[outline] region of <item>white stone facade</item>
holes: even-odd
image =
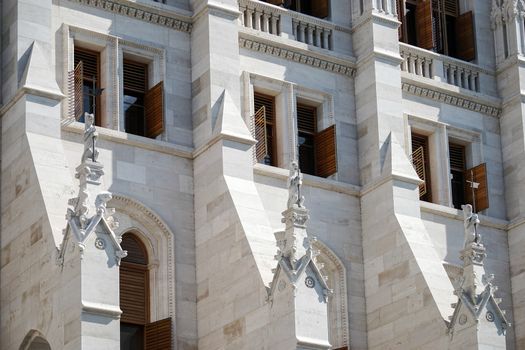
[[[525,79],[525,8],[523,0],[459,0],[459,12],[473,11],[476,58],[470,63],[399,41],[396,0],[329,0],[328,18],[321,19],[256,0],[2,0],[1,5],[0,117],[1,121],[0,349],[120,349],[119,268],[122,236],[130,232],[141,240],[147,253],[148,322],[171,318],[173,350],[253,349],[525,349],[525,107],[522,96]],[[75,47],[99,52],[101,85],[95,162],[104,168],[100,181],[88,182],[87,220],[97,216],[98,210],[114,209],[82,240],[64,240],[80,212],[67,215],[72,199],[79,195],[79,165],[83,160],[85,124],[71,119],[71,71],[75,69]],[[479,212],[478,230],[486,256],[475,268],[465,263],[464,212],[453,207],[449,142],[464,145],[466,168],[486,163],[489,207]],[[303,174],[301,192],[305,204],[288,205],[289,168],[298,155],[298,103],[316,107],[316,127],[320,130],[336,125],[337,172],[327,178]],[[124,61],[130,59],[146,64],[148,89],[163,81],[163,131],[153,139],[126,133]],[[254,134],[255,92],[273,96],[275,103],[274,166],[256,163]],[[410,161],[413,132],[428,136],[432,202],[419,200],[420,180]],[[461,291],[472,290],[457,282],[468,278],[490,305],[478,308],[496,314],[496,323],[485,314],[462,324]],[[285,225],[287,214],[308,217],[307,224]],[[112,197],[102,205],[94,199],[108,191]],[[293,261],[290,275],[284,272],[283,258]],[[297,245],[283,251],[280,236]]]

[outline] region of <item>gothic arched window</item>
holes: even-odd
[[[148,257],[146,249],[143,243],[132,233],[127,233],[123,235],[121,244],[122,248],[127,251],[127,255],[122,261],[120,267],[120,307],[122,311],[121,320],[121,350],[140,350],[144,349],[144,327],[149,321],[149,286]]]

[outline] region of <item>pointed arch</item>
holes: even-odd
[[[21,344],[18,350],[51,350],[51,347],[45,338],[45,337],[39,330],[31,329],[27,334]]]
[[[108,202],[108,207],[116,209],[114,216],[118,222],[118,227],[113,230],[119,239],[126,233],[131,233],[140,240],[143,245],[148,258],[150,301],[149,319],[153,321],[167,318],[171,318],[175,336],[175,314],[176,310],[174,234],[161,217],[141,202],[126,196],[118,194],[113,194],[113,198]]]
[[[334,291],[328,301],[329,308],[328,312],[329,322],[329,340],[333,348],[342,348],[349,345],[348,332],[348,317],[347,294],[346,270],[344,265],[337,255],[327,246],[317,239],[314,244],[314,248],[320,253],[316,256],[315,260],[324,276],[327,278],[327,286]]]

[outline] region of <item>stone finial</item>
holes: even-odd
[[[290,172],[288,180],[288,189],[289,195],[287,204],[287,208],[290,209],[296,206],[300,208],[304,208],[304,196],[301,195],[301,189],[303,177],[300,171],[299,166],[297,161],[292,161],[290,169]]]

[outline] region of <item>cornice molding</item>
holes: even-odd
[[[183,15],[179,15],[164,9],[160,9],[143,5],[126,0],[68,0],[71,2],[91,7],[125,16],[172,29],[183,32],[190,33],[192,28],[191,18]]]
[[[402,91],[421,97],[428,98],[439,102],[466,109],[471,111],[485,114],[494,117],[499,117],[501,114],[501,108],[490,104],[491,103],[483,103],[463,94],[459,94],[457,96],[452,92],[447,92],[437,87],[435,89],[428,86],[423,86],[414,81],[413,82],[409,82],[404,79],[402,83]]]
[[[273,42],[263,40],[257,37],[249,35],[240,35],[239,40],[239,46],[242,48],[261,53],[277,57],[290,61],[304,64],[309,66],[327,71],[333,73],[341,74],[346,76],[353,77],[355,74],[354,64],[344,64],[341,59],[332,58],[326,55],[320,55],[293,47]]]

